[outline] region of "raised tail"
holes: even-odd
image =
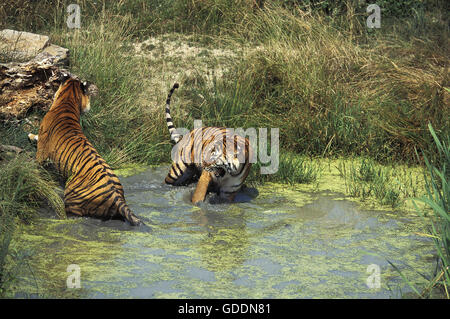
[[[182,137],[182,135],[177,133],[173,123],[173,121],[170,114],[170,103],[171,97],[175,89],[179,88],[179,83],[175,83],[169,93],[166,102],[166,106],[165,110],[166,116],[166,120],[170,135],[171,135],[171,140],[173,140],[177,144]]]

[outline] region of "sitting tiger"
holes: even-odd
[[[165,113],[167,125],[172,139],[176,144],[172,153],[172,166],[164,181],[168,184],[177,185],[185,185],[199,180],[191,200],[195,204],[204,200],[209,186],[222,198],[232,202],[235,196],[242,186],[251,168],[251,157],[253,152],[248,139],[235,134],[223,127],[203,127],[194,129],[183,137],[176,132],[170,113],[170,100],[174,90],[180,86],[176,82],[167,96]]]
[[[101,157],[84,135],[80,125],[80,117],[82,112],[90,111],[90,96],[96,95],[98,90],[95,85],[82,82],[69,74],[64,73],[60,78],[60,85],[55,95],[53,103],[41,122],[38,135],[28,134],[30,140],[37,141],[37,149],[36,160],[41,164],[47,159],[51,159],[62,176],[68,179],[64,192],[65,213],[81,216],[88,216],[106,219],[117,218],[128,221],[132,225],[139,225],[140,221],[130,210],[125,201],[123,188],[119,180],[108,165]]]

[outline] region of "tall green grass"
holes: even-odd
[[[9,257],[9,250],[15,225],[14,226],[15,219],[12,215],[11,217],[10,214],[2,213],[0,216],[0,296],[3,296],[6,290],[8,285],[12,281],[12,276],[7,273],[7,265]]]
[[[39,167],[35,161],[29,158],[28,154],[18,156],[12,160],[5,163],[0,162],[0,214],[10,214],[17,217],[25,222],[32,218],[43,200],[47,201],[49,206],[56,212],[59,217],[65,218],[64,205],[61,197],[61,193],[57,185],[46,171]]]
[[[17,216],[14,216],[12,212],[7,211],[0,214],[0,298],[6,296],[9,288],[15,281],[20,271],[28,264],[28,260],[31,252],[25,247],[18,247],[15,243],[13,239],[16,226]]]
[[[417,274],[426,279],[428,283],[423,287],[416,287],[394,263],[388,261],[419,298],[445,298],[450,299],[450,210],[449,168],[450,162],[450,139],[449,135],[439,138],[432,125],[430,123],[428,127],[436,148],[437,157],[431,162],[426,154],[422,154],[426,165],[426,170],[424,174],[426,194],[420,198],[414,198],[413,203],[418,213],[423,217],[428,216],[427,210],[431,210],[434,214],[426,220],[430,225],[429,234],[422,235],[432,239],[436,248],[437,260],[435,271],[431,277],[419,273]],[[415,201],[422,202],[426,207],[419,208]]]
[[[152,76],[151,67],[139,57],[134,57],[130,48],[132,39],[130,29],[134,25],[128,16],[116,18],[108,15],[101,21],[101,25],[94,23],[86,25],[84,29],[75,32],[68,36],[60,30],[56,31],[53,37],[56,42],[70,49],[73,72],[93,81],[99,88],[99,95],[93,99],[91,111],[81,119],[84,131],[89,140],[93,141],[95,146],[109,164],[115,168],[129,162],[146,163],[153,163],[161,161],[167,161],[170,156],[170,147],[165,124],[163,120],[163,106],[152,114],[148,112],[155,107],[150,105],[146,96],[141,98],[143,90],[150,91],[151,87],[146,87],[147,79]],[[161,100],[165,99],[162,94]]]
[[[411,171],[403,170],[398,167],[379,165],[373,159],[367,158],[352,160],[348,163],[341,161],[337,167],[341,176],[345,179],[346,192],[351,196],[361,198],[362,200],[375,199],[379,204],[390,206],[393,208],[397,208],[406,200],[411,197],[416,196],[422,192],[422,182],[420,176],[415,174]]]
[[[61,196],[56,184],[45,170],[38,167],[37,163],[29,158],[27,154],[17,156],[17,157],[7,162],[0,162],[0,296],[5,293],[8,287],[14,279],[19,267],[24,261],[26,256],[21,249],[11,248],[13,236],[17,222],[28,223],[32,221],[43,201],[46,201],[56,214],[61,218],[65,218],[64,205]]]
[[[431,47],[440,58],[449,57],[444,45],[425,37],[422,46],[389,33],[374,35],[369,44],[357,44],[347,31],[335,26],[319,15],[310,14],[297,10],[288,10],[269,4],[264,11],[255,15],[244,29],[238,31],[236,36],[244,41],[250,39],[259,45],[256,50],[249,50],[240,65],[234,78],[251,87],[253,112],[259,115],[258,110],[263,110],[261,118],[271,126],[280,127],[283,133],[282,145],[286,148],[314,155],[366,155],[380,161],[415,161],[414,147],[427,150],[432,141],[427,133],[426,123],[431,122],[436,128],[448,130],[450,114],[446,102],[448,95],[444,88],[449,85],[448,71],[440,61],[433,62],[421,60],[425,56],[431,56]],[[442,30],[444,41],[448,41],[448,27]],[[416,58],[412,58],[412,47],[415,51]],[[395,47],[392,43],[393,39],[398,43]]]
[[[248,179],[250,183],[255,185],[267,182],[275,182],[293,185],[298,184],[309,184],[317,182],[323,168],[312,159],[305,157],[301,157],[294,153],[285,151],[280,153],[278,170],[272,174],[261,174],[261,167],[267,166],[267,164],[262,164],[259,161],[253,165],[250,173]]]
[[[133,21],[134,28],[133,35],[139,37],[170,32],[221,34],[238,23],[247,14],[252,12],[252,1],[216,0],[195,0],[191,1],[169,0],[131,0],[117,1],[101,0],[97,1],[83,0],[74,1],[68,0],[60,0],[56,1],[48,0],[35,1],[19,0],[11,0],[0,4],[0,28],[18,27],[24,30],[39,31],[55,27],[63,27],[68,16],[66,9],[69,4],[76,3],[80,5],[82,16],[81,20],[83,27],[93,21],[103,19],[107,16],[129,16]]]
[[[178,59],[170,56],[157,61],[136,56],[131,46],[143,36],[177,32],[215,38],[209,45],[220,43],[237,52],[232,64],[221,76],[210,81],[200,73],[192,77],[182,74],[180,91],[174,98],[174,118],[176,126],[191,127],[194,119],[202,119],[206,125],[225,125],[231,127],[280,127],[281,148],[308,156],[366,156],[382,162],[403,161],[416,162],[414,149],[429,151],[432,140],[427,131],[426,123],[431,122],[438,131],[446,131],[450,127],[448,102],[449,94],[445,88],[450,86],[448,72],[448,25],[446,18],[435,11],[406,16],[392,25],[383,22],[383,29],[368,31],[366,27],[355,27],[365,12],[354,1],[340,2],[346,18],[339,22],[336,15],[325,15],[319,11],[302,8],[289,1],[266,2],[263,10],[253,8],[252,1],[206,0],[198,1],[96,1],[78,1],[82,8],[82,29],[68,30],[65,23],[67,1],[30,3],[17,0],[1,7],[0,12],[9,14],[3,25],[20,27],[32,31],[47,30],[53,42],[71,49],[71,71],[97,83],[101,94],[93,102],[92,113],[82,118],[85,133],[113,168],[132,162],[151,164],[169,161],[170,147],[163,112],[164,100],[167,92],[161,92],[160,87],[170,88],[173,83],[160,83],[157,90],[148,86],[148,79],[167,69],[160,66]],[[161,105],[149,105],[147,96],[155,94]],[[38,19],[23,8],[33,9]],[[161,82],[171,78],[162,76]]]
[[[434,215],[431,221],[431,237],[434,242],[439,260],[438,264],[438,268],[434,278],[430,282],[429,286],[421,293],[422,296],[430,293],[432,288],[437,287],[442,290],[447,299],[450,299],[450,203],[450,187],[449,183],[450,171],[450,139],[449,135],[439,138],[430,123],[428,126],[434,141],[438,156],[435,161],[430,161],[426,155],[423,155],[428,172],[426,179],[426,185],[427,195],[418,199],[434,211]],[[422,214],[421,209],[416,209]]]

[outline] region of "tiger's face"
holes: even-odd
[[[216,177],[219,173],[223,176],[225,174],[224,169],[224,163],[226,163],[226,157],[223,150],[224,149],[222,141],[217,141],[214,143],[209,144],[207,148],[203,151],[203,166],[205,170],[216,173]]]
[[[204,165],[204,169],[214,173],[216,177],[223,177],[227,173],[231,175],[235,175],[233,173],[240,170],[241,166],[245,164],[245,156],[244,152],[245,146],[238,142],[232,143],[227,148],[227,144],[221,141],[217,141],[217,142],[211,145],[209,150],[205,152]]]

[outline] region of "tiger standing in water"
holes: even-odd
[[[96,86],[79,80],[66,73],[60,79],[61,83],[55,95],[53,103],[41,122],[38,135],[28,134],[30,140],[37,141],[37,148],[36,159],[40,165],[48,158],[54,163],[57,169],[67,180],[64,192],[65,213],[81,216],[88,216],[106,219],[116,218],[128,221],[132,225],[140,225],[140,221],[130,210],[125,201],[123,188],[118,178],[83,134],[80,124],[80,113],[90,111],[90,96],[96,95],[98,90]]]
[[[197,128],[182,136],[176,132],[170,113],[170,99],[175,89],[180,86],[176,82],[168,94],[166,102],[165,116],[171,139],[176,143],[172,158],[173,162],[169,172],[165,179],[165,183],[177,186],[187,184],[199,180],[191,200],[195,204],[204,200],[209,187],[216,191],[220,197],[232,202],[235,196],[242,186],[249,173],[252,164],[250,160],[253,153],[249,140],[233,133],[224,127],[205,127]]]

